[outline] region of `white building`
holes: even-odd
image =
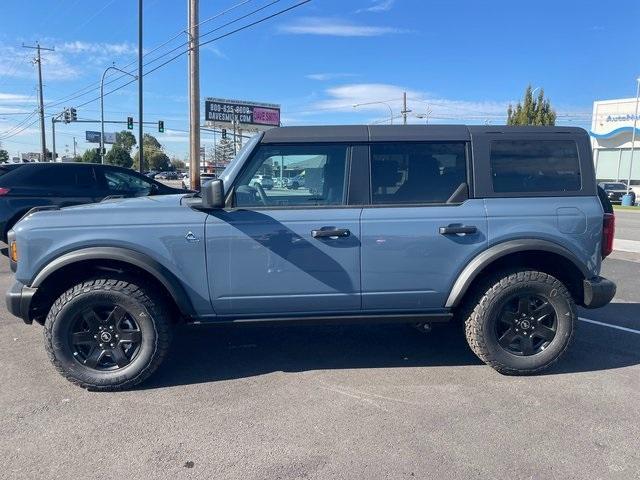
[[[596,178],[600,181],[606,181],[627,180],[631,171],[631,185],[637,193],[640,193],[640,116],[636,119],[637,123],[633,158],[633,162],[631,166],[631,151],[636,105],[636,98],[595,101],[593,106],[592,125],[590,133],[596,170]]]

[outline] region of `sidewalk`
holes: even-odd
[[[614,241],[614,251],[619,251],[636,253],[640,253],[640,241],[636,240],[617,239],[617,237]]]

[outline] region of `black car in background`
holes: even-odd
[[[621,182],[600,182],[598,185],[604,190],[608,198],[611,203],[622,203],[622,197],[627,193],[632,193],[634,198],[633,199],[635,202],[635,193],[629,189],[625,183]]]
[[[56,206],[60,207],[97,202],[109,196],[139,196],[187,193],[188,190],[172,188],[129,169],[109,165],[74,163],[23,163],[21,164],[0,164],[0,239],[6,243],[7,233],[18,220],[33,207],[42,206]]]

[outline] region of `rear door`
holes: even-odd
[[[443,308],[458,271],[487,246],[487,223],[482,199],[470,199],[469,145],[466,132],[449,140],[402,142],[378,142],[370,144],[370,199],[361,216],[362,264],[362,303],[364,311],[424,311]]]

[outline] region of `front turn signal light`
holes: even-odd
[[[17,243],[14,241],[12,241],[9,248],[10,252],[10,259],[15,263],[19,262],[18,261],[18,254]]]

